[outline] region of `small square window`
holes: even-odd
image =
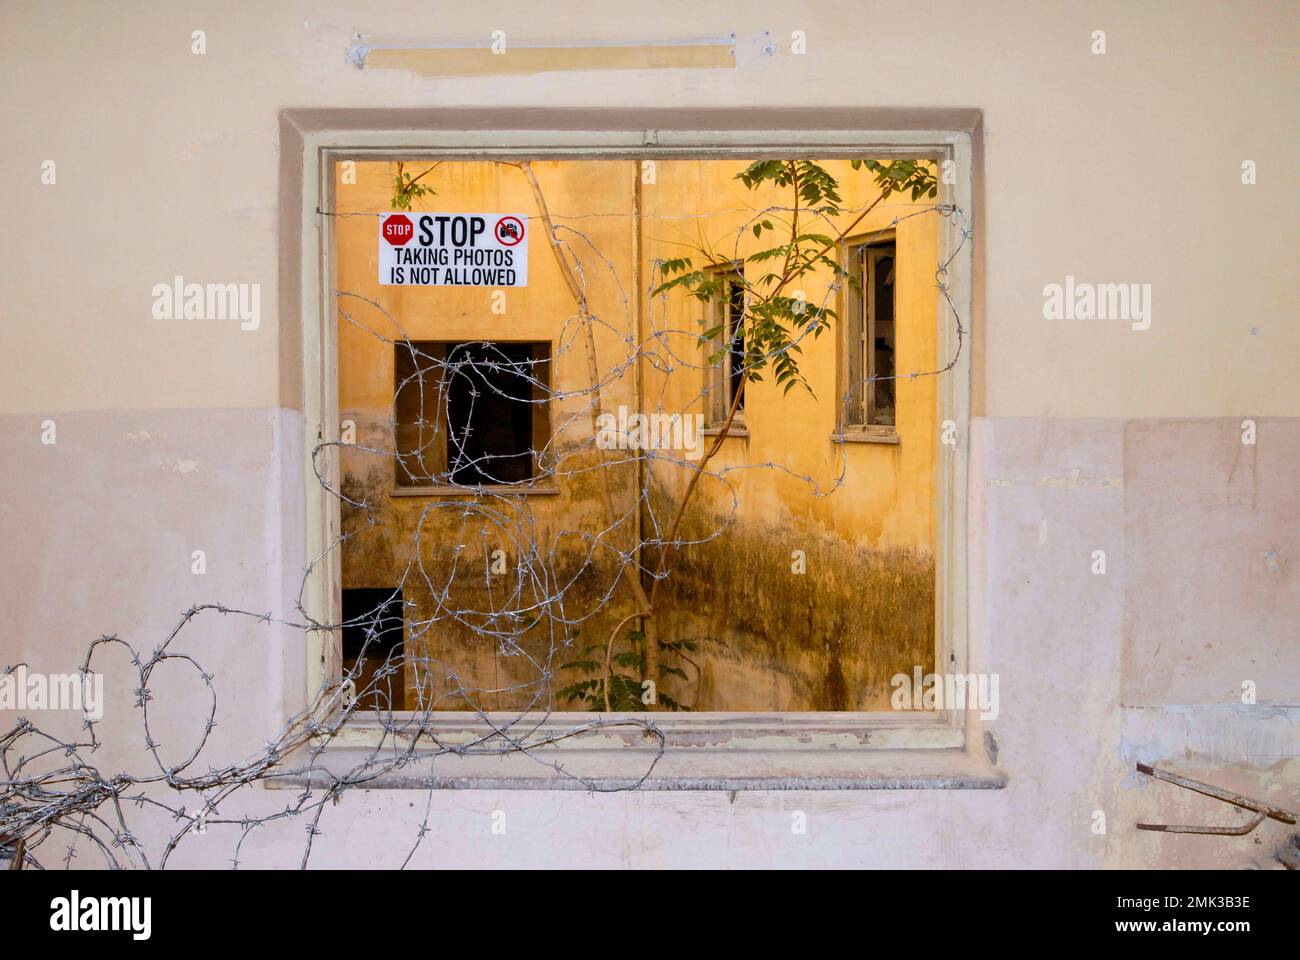
[[[482,342],[400,341],[394,345],[394,405],[397,482],[399,486],[453,486],[470,487],[524,484],[538,478],[538,452],[545,449],[550,435],[548,414],[550,342]]]

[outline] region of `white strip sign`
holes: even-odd
[[[474,213],[390,213],[379,216],[379,283],[383,285],[522,287],[527,286],[527,216],[521,214]]]

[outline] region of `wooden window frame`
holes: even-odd
[[[734,395],[732,391],[733,373],[730,344],[734,337],[730,314],[731,302],[729,286],[734,275],[743,277],[744,261],[737,261],[725,267],[711,268],[708,272],[723,281],[725,296],[720,296],[708,304],[712,320],[710,327],[722,327],[722,334],[702,346],[707,366],[705,372],[706,387],[708,391],[708,416],[705,429],[706,434],[717,434],[725,421]],[[729,436],[745,437],[748,431],[743,407],[733,419]],[[718,363],[709,363],[709,359],[721,350],[723,355]]]
[[[894,249],[896,272],[898,268],[898,248],[896,230],[889,229],[846,240],[843,247],[847,268],[853,271],[861,286],[860,291],[845,283],[844,305],[847,318],[840,341],[843,354],[839,368],[843,374],[837,393],[839,399],[837,437],[841,439],[896,443],[900,442],[896,412],[894,424],[874,423],[875,394],[869,379],[874,373],[875,361],[874,338],[875,330],[874,291],[869,282],[867,256],[872,249],[892,245]],[[898,335],[897,290],[896,277],[894,314],[896,344]],[[853,390],[861,391],[860,399],[852,396]],[[854,363],[855,350],[859,356]]]
[[[533,384],[532,443],[534,455],[532,480],[526,484],[485,484],[478,486],[436,483],[402,483],[400,465],[395,465],[398,479],[392,490],[392,496],[476,496],[480,491],[508,494],[558,494],[558,488],[545,482],[552,473],[537,458],[537,452],[546,450],[552,438],[552,419],[549,401],[542,394],[552,388],[554,343],[546,340],[495,337],[476,341],[442,339],[411,340],[411,344],[418,350],[431,346],[446,359],[447,350],[458,345],[475,343],[496,344],[523,344],[544,350],[544,358],[537,368],[541,373],[533,377],[543,385]],[[435,452],[435,471],[440,474],[447,470],[446,445],[449,435],[445,400],[439,404],[437,428],[441,452]],[[394,437],[399,449],[403,449],[400,442],[401,426],[397,416],[396,382],[394,395]],[[402,341],[394,342],[394,381],[396,377],[398,351],[405,349]]]

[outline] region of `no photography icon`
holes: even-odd
[[[499,243],[508,246],[513,246],[523,240],[525,231],[523,223],[517,218],[512,216],[504,216],[499,219],[495,228],[495,236]]]

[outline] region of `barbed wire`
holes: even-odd
[[[204,602],[186,610],[160,644],[147,653],[114,633],[92,640],[77,675],[88,678],[108,650],[122,649],[135,670],[133,699],[149,764],[133,773],[97,765],[102,721],[85,714],[78,735],[68,739],[22,718],[0,738],[0,840],[32,867],[45,868],[39,853],[48,842],[62,842],[65,868],[87,847],[111,867],[163,868],[187,838],[213,829],[232,831],[235,869],[255,832],[277,823],[300,822],[306,835],[299,866],[308,865],[324,815],[347,790],[382,784],[394,774],[428,782],[423,818],[401,865],[408,865],[429,832],[436,770],[466,758],[518,754],[592,791],[637,789],[650,777],[666,749],[666,737],[651,717],[601,714],[555,726],[558,672],[575,656],[581,630],[618,621],[609,649],[625,624],[645,614],[619,597],[624,571],[643,581],[670,577],[661,557],[720,539],[735,522],[743,501],[737,475],[752,470],[778,471],[823,498],[845,485],[848,467],[841,445],[829,479],[773,461],[703,464],[688,452],[621,442],[604,447],[592,426],[619,385],[637,383],[642,362],[662,376],[653,400],[642,394],[639,412],[671,417],[712,402],[700,332],[672,325],[667,294],[653,293],[664,278],[657,260],[641,297],[650,328],[638,339],[636,308],[612,259],[576,226],[549,221],[553,241],[579,281],[582,297],[544,357],[489,340],[443,344],[414,340],[382,303],[355,291],[335,290],[339,320],[390,348],[407,375],[395,378],[393,411],[353,440],[322,439],[310,453],[316,481],[338,504],[342,521],[338,534],[308,564],[289,616]],[[324,638],[336,646],[344,632],[361,632],[361,645],[260,748],[216,765],[204,765],[219,714],[217,684],[181,640],[196,621],[214,617]],[[362,481],[369,474],[422,487],[424,500],[408,519],[406,557],[385,580],[383,601],[359,615],[330,624],[313,618],[305,598],[311,578],[369,535],[385,536],[395,508],[373,498]],[[549,756],[549,747],[576,738],[630,727],[645,737],[639,775],[611,785]],[[577,527],[542,522],[523,492],[541,485],[565,489],[587,476],[621,477],[620,506],[586,514]],[[965,330],[948,285],[949,265],[972,236],[963,210],[951,205],[926,205],[898,216],[871,235],[882,235],[907,219],[932,213],[953,221],[957,243],[936,271],[936,285],[955,327],[955,353],[933,370],[870,377],[846,386],[842,401],[880,380],[937,376],[953,369],[965,344]],[[479,413],[494,398],[539,409],[549,420],[544,442],[501,455],[479,441]],[[164,759],[155,720],[159,705],[179,696],[180,683],[157,680],[162,667],[182,667],[200,682],[205,698],[196,728],[168,730],[192,738],[175,761]],[[696,473],[710,482],[708,522],[674,533],[657,500],[669,501],[676,480]],[[605,331],[624,353],[600,359],[597,376],[587,385],[558,385],[557,366],[579,361],[588,328]],[[301,787],[257,814],[222,815],[249,786],[276,782]],[[467,673],[467,643],[492,651],[494,663],[509,662],[509,677],[489,684]],[[599,270],[613,279],[615,319],[607,320],[586,301],[590,275]],[[155,854],[131,823],[136,810],[150,810],[172,824]],[[468,739],[443,739],[436,718],[450,709],[471,720],[477,732]],[[372,738],[359,754],[330,749],[361,720]],[[733,211],[751,216],[736,231],[736,248],[755,220],[790,210],[776,206]],[[493,569],[489,556],[494,545],[512,559],[508,575]],[[819,305],[826,309],[841,292],[839,278],[827,283]],[[795,332],[785,350],[795,350],[817,330],[811,324]],[[399,422],[404,397],[415,416]],[[404,642],[385,645],[396,628]]]

